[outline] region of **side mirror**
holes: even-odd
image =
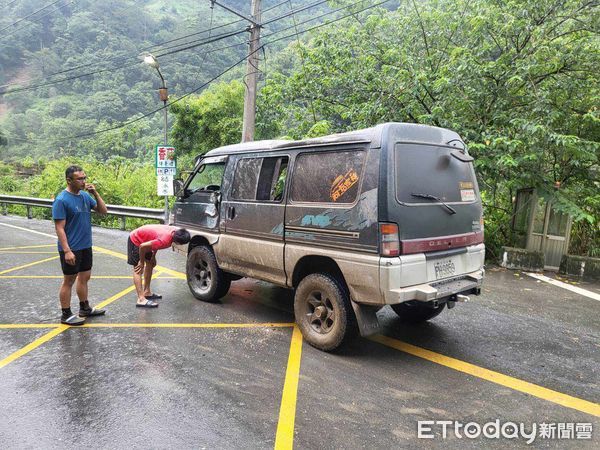
[[[175,196],[179,197],[183,192],[183,188],[184,184],[182,180],[180,179],[177,179],[173,180],[173,191]]]

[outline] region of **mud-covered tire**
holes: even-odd
[[[343,283],[331,274],[318,273],[309,275],[302,279],[295,291],[294,304],[295,319],[306,341],[312,346],[321,350],[328,351],[336,349],[355,334],[357,328],[356,321],[347,290],[343,287]]]
[[[432,319],[441,313],[445,307],[445,303],[441,303],[436,307],[432,307],[422,302],[415,300],[392,305],[391,306],[394,311],[400,318],[401,322],[409,324],[417,324]]]
[[[207,302],[216,302],[222,297],[226,295],[230,287],[231,279],[219,267],[212,249],[206,245],[202,245],[192,248],[188,254],[186,269],[188,287],[195,298]]]

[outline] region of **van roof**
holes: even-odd
[[[400,137],[404,140],[448,145],[449,142],[458,140],[462,143],[459,135],[452,131],[446,129],[425,125],[406,123],[395,123],[391,122],[378,125],[374,127],[342,133],[301,140],[266,140],[249,142],[224,146],[207,152],[204,156],[218,156],[231,154],[267,151],[312,146],[319,146],[335,144],[360,143],[366,143],[371,142],[373,146],[378,147],[386,136],[391,135],[396,138]]]

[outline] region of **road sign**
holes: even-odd
[[[176,174],[176,170],[178,170],[174,167],[167,167],[161,168],[163,167],[157,167],[156,170],[156,174],[157,176],[166,175],[170,175],[174,177]]]
[[[157,145],[155,152],[155,168],[175,168],[177,167],[175,155],[175,147],[163,146]]]
[[[173,184],[173,175],[158,175],[157,178],[157,194],[160,196],[170,196],[174,195]]]

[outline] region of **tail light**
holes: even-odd
[[[389,257],[394,256],[399,256],[400,252],[400,246],[398,228],[397,224],[391,223],[379,223],[380,249],[380,255]]]

